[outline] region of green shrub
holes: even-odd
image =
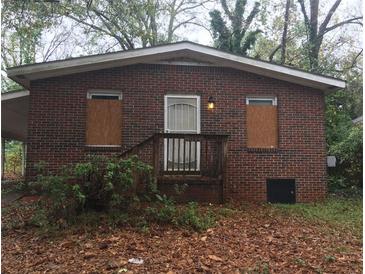
[[[234,209],[227,207],[223,207],[219,209],[217,213],[222,216],[225,217],[229,217],[234,215],[237,211]]]
[[[39,227],[46,227],[50,225],[49,222],[48,216],[47,215],[47,211],[41,208],[37,209],[34,214],[30,220],[30,224]]]
[[[331,192],[349,194],[362,194],[363,180],[363,150],[362,125],[356,125],[348,128],[341,140],[332,144],[329,149],[329,153],[336,156],[337,160],[336,167],[329,169],[329,189]]]
[[[328,180],[328,188],[330,193],[335,194],[340,197],[346,197],[350,198],[363,196],[362,195],[362,187],[357,186],[355,185],[351,185],[351,183],[349,183],[349,178],[350,177],[346,178],[341,174],[334,172],[336,171],[331,171]]]
[[[121,209],[125,210],[138,204],[140,200],[139,196],[149,196],[156,190],[155,181],[152,175],[152,167],[144,163],[134,156],[126,160],[115,158],[107,158],[98,156],[89,158],[89,162],[77,164],[74,170],[75,175],[82,183],[81,188],[86,197],[86,207],[97,209]],[[141,185],[141,191],[139,188]]]
[[[106,220],[107,222],[110,226],[115,227],[126,224],[128,223],[130,219],[129,214],[125,212],[116,211],[112,211],[107,213]]]
[[[215,219],[211,211],[203,214],[198,212],[197,204],[193,202],[190,202],[180,213],[177,218],[177,223],[181,226],[188,228],[191,228],[197,231],[201,231],[205,230],[214,225]]]
[[[198,208],[196,203],[190,203],[186,206],[177,207],[173,199],[164,195],[160,195],[157,190],[156,181],[153,175],[152,168],[141,161],[135,156],[128,159],[108,158],[96,156],[89,158],[86,162],[63,168],[59,175],[50,175],[46,171],[44,162],[38,165],[40,171],[45,174],[38,174],[36,185],[40,185],[44,196],[41,203],[41,208],[34,218],[33,223],[38,226],[47,226],[51,223],[56,226],[61,227],[71,224],[89,225],[94,226],[99,223],[106,223],[111,226],[123,225],[127,223],[138,228],[144,232],[149,232],[149,222],[156,222],[162,224],[170,224],[199,231],[205,230],[213,225],[215,220],[211,212],[199,212]],[[176,187],[176,193],[181,194],[187,186]],[[146,208],[144,202],[150,203]]]
[[[55,220],[64,219],[68,220],[82,211],[83,211],[85,202],[85,197],[84,193],[82,193],[80,185],[76,184],[70,184],[67,177],[63,176],[49,175],[51,176],[38,176],[38,183],[40,183],[42,187],[42,191],[44,196],[43,203],[43,208],[47,209],[49,218]]]
[[[156,199],[157,197],[158,203],[153,207],[147,207],[146,209],[146,213],[149,220],[156,221],[159,223],[166,224],[170,223],[171,224],[176,224],[176,220],[177,210],[174,200],[170,198],[165,195],[162,195],[156,194]]]
[[[156,194],[156,186],[155,181],[152,175],[152,168],[134,157],[125,160],[116,158],[109,158],[97,156],[89,157],[87,162],[65,167],[58,173],[62,175],[52,175],[47,172],[45,163],[39,163],[36,167],[40,173],[37,177],[37,181],[31,184],[40,187],[43,195],[42,204],[42,208],[47,211],[48,218],[53,221],[60,222],[61,219],[71,223],[81,213],[97,210],[116,212],[125,212],[138,209],[140,205],[140,201],[148,197],[150,198]]]
[[[158,200],[154,205],[146,208],[145,212],[148,220],[150,221],[154,221],[161,224],[170,224],[181,227],[198,231],[202,231],[207,229],[213,226],[215,222],[214,216],[212,212],[199,212],[198,207],[196,203],[192,202],[185,206],[176,207],[174,200],[170,198],[165,195],[156,195]]]

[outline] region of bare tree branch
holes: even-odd
[[[254,7],[251,11],[249,15],[245,21],[245,24],[244,29],[247,30],[251,24],[253,20],[259,11],[259,6],[261,5],[257,2],[255,2]]]
[[[180,13],[190,10],[197,8],[204,5],[206,3],[211,2],[211,0],[204,0],[206,1],[202,1],[198,4],[190,6],[188,6],[182,9],[176,9],[176,11],[178,11]]]
[[[282,37],[281,42],[281,58],[280,63],[283,64],[285,63],[286,53],[287,36],[289,21],[289,20],[290,0],[287,0],[285,8],[284,21],[284,25]]]
[[[323,35],[341,26],[348,24],[358,24],[362,26],[363,26],[363,23],[361,21],[357,21],[363,19],[362,15],[361,17],[357,17],[349,19],[346,20],[331,26],[325,29]]]
[[[235,18],[234,17],[229,9],[228,5],[227,4],[226,0],[221,0],[221,4],[224,11],[229,18],[231,22],[232,21],[233,22]]]
[[[355,57],[351,63],[350,66],[348,66],[344,68],[341,70],[336,70],[336,72],[342,73],[346,72],[351,69],[355,67],[357,60],[362,54],[363,53],[363,49],[360,50],[360,51]]]
[[[270,53],[269,57],[269,61],[272,62],[273,58],[277,52],[282,46],[280,43],[278,46],[274,48],[272,52]]]
[[[304,17],[305,24],[308,28],[310,25],[310,23],[307,12],[305,7],[304,0],[298,0],[299,3],[301,7],[302,13]]]
[[[320,25],[318,33],[320,34],[318,35],[322,35],[322,33],[324,33],[327,26],[334,13],[340,4],[342,0],[336,0],[335,2],[330,9],[321,25]]]
[[[192,21],[196,19],[196,17],[192,17],[186,20],[181,22],[174,26],[172,30],[173,30],[173,32],[177,29],[183,25],[189,24],[193,22]]]

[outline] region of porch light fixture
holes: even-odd
[[[211,95],[208,99],[208,109],[210,110],[214,109],[215,105],[215,101],[213,97]]]

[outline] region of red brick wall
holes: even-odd
[[[92,151],[85,147],[86,113],[86,94],[89,89],[120,89],[123,93],[123,106],[122,150],[140,142],[156,132],[164,130],[164,94],[192,94],[201,96],[201,133],[214,133],[229,134],[228,151],[227,180],[224,191],[226,198],[231,198],[237,201],[266,201],[266,178],[291,178],[296,180],[297,192],[297,201],[302,202],[316,200],[324,197],[326,193],[326,160],[324,124],[324,96],[322,92],[309,88],[232,69],[196,66],[134,65],[128,67],[104,70],[35,81],[31,82],[29,124],[29,135],[27,157],[27,175],[30,179],[35,173],[34,164],[42,160],[47,162],[49,169],[55,171],[63,165],[80,161],[89,153],[119,153],[120,149],[96,149]],[[245,99],[247,95],[276,95],[278,100],[279,148],[275,150],[247,150],[245,110]],[[216,102],[216,108],[210,112],[206,107],[209,96],[213,96]]]

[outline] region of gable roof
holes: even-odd
[[[31,64],[16,67],[8,68],[7,73],[10,78],[29,89],[30,80],[35,80],[64,75],[110,68],[142,63],[154,63],[163,60],[182,58],[198,60],[202,62],[202,65],[207,64],[214,66],[224,67],[228,67],[294,83],[319,89],[327,92],[345,88],[347,82],[335,78],[312,73],[286,66],[279,65],[268,62],[241,56],[219,50],[191,42],[184,41],[170,44],[132,50],[80,57],[62,60]]]

